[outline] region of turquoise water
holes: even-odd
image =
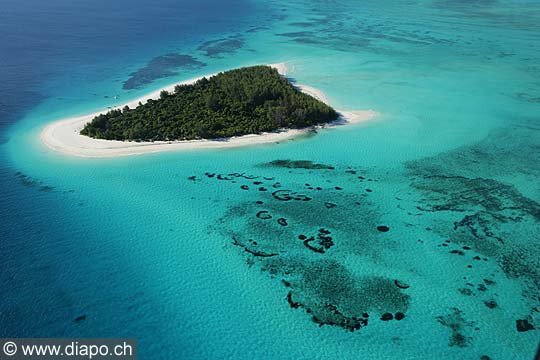
[[[230,16],[203,17],[216,4],[163,3],[161,7],[140,2],[163,18],[163,37],[148,34],[161,22],[144,20],[143,13],[129,12],[114,32],[124,45],[105,58],[99,54],[120,42],[109,36],[111,29],[73,30],[74,36],[108,44],[101,47],[73,47],[73,60],[52,56],[60,65],[33,85],[41,100],[18,110],[12,125],[4,131],[2,150],[2,213],[0,329],[1,336],[138,337],[141,358],[186,359],[326,359],[330,358],[401,359],[443,358],[448,359],[531,359],[540,335],[540,255],[540,118],[540,4],[526,1],[377,1],[230,2]],[[314,136],[252,148],[155,154],[114,159],[78,159],[54,153],[39,143],[39,132],[47,122],[121,103],[171,83],[220,70],[254,64],[287,62],[291,78],[325,91],[336,109],[373,109],[381,115],[369,123],[320,131]],[[156,79],[127,91],[122,84],[154,59],[169,53],[189,54],[207,66],[193,69],[177,67],[151,69]],[[270,166],[272,160],[310,160],[333,169],[311,169]],[[515,320],[526,320],[537,329],[518,333]],[[381,321],[384,313],[404,313],[404,320]],[[331,232],[332,243],[325,242],[320,229]],[[177,28],[175,18],[194,14]],[[120,4],[109,13],[121,17]],[[88,318],[81,323],[73,320],[84,313]],[[353,332],[347,329],[350,324],[362,326]],[[388,226],[389,232],[378,231],[377,226]]]

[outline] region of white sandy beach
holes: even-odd
[[[158,152],[169,151],[204,149],[215,149],[248,146],[263,144],[274,143],[294,138],[305,133],[311,129],[291,129],[255,135],[248,135],[217,140],[200,140],[161,142],[134,142],[94,139],[80,134],[80,130],[97,115],[108,112],[110,108],[102,111],[80,117],[63,119],[53,122],[45,127],[39,136],[44,144],[51,149],[62,153],[74,156],[95,158],[124,156]],[[333,125],[341,125],[366,121],[374,117],[376,113],[370,110],[360,111],[339,111],[340,119]],[[174,92],[174,87],[179,84],[192,84],[203,77],[199,77],[168,86],[116,108],[122,108],[126,105],[133,109],[140,103],[144,103],[149,99],[158,99],[161,91],[165,90],[170,92]],[[300,90],[328,104],[329,102],[324,93],[315,88],[303,85],[293,84]],[[279,74],[286,75],[287,69],[284,63],[270,65],[278,70]],[[210,77],[215,74],[205,76]]]

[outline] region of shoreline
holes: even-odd
[[[267,133],[246,135],[235,137],[209,140],[205,139],[197,140],[146,142],[132,142],[113,140],[95,139],[79,134],[80,130],[97,115],[107,112],[112,109],[122,108],[127,105],[131,108],[136,107],[140,101],[143,105],[149,99],[158,99],[161,91],[174,91],[175,86],[182,84],[191,84],[204,77],[211,77],[217,74],[210,74],[170,85],[127,103],[83,116],[58,120],[47,125],[40,133],[40,140],[50,149],[65,154],[80,157],[97,158],[116,157],[170,151],[206,149],[218,149],[262,145],[292,139],[307,133],[314,128],[321,128],[363,122],[375,117],[376,113],[370,110],[358,111],[343,111],[335,110],[341,115],[334,123],[302,129],[285,129]],[[330,102],[323,92],[313,87],[297,84],[292,84],[301,91],[306,93],[327,104]],[[287,72],[286,63],[270,64],[268,65],[278,70],[281,75],[285,76]]]

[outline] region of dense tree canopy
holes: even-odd
[[[338,116],[335,110],[318,100],[298,90],[274,69],[268,66],[255,66],[224,72],[210,78],[204,78],[191,85],[177,85],[173,94],[163,91],[159,100],[150,100],[145,104],[133,109],[112,110],[96,117],[81,130],[81,134],[97,138],[113,140],[158,141],[220,138],[265,132],[285,128],[302,128],[335,120]]]

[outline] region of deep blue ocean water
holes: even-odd
[[[524,320],[540,329],[540,188],[537,181],[540,176],[540,5],[534,1],[226,1],[4,1],[0,10],[0,264],[0,337],[137,337],[143,359],[326,359],[330,358],[403,359],[443,358],[454,359],[530,359],[538,340],[539,330],[517,331],[516,320]],[[322,89],[338,109],[373,109],[381,114],[369,124],[320,131],[315,136],[254,148],[157,154],[116,159],[80,159],[57,154],[40,144],[39,132],[50,121],[117,105],[174,82],[234,67],[285,61],[295,80]],[[298,238],[299,233],[316,236],[322,228],[330,231],[335,245],[324,254],[312,252]],[[349,320],[368,312],[370,324],[353,333],[327,323],[343,312]],[[334,170],[294,169],[268,166],[271,160],[308,160],[333,166]],[[279,187],[313,198],[305,202],[280,201],[253,185],[254,180],[274,191]],[[406,314],[404,320],[380,321],[386,312]],[[269,258],[254,257],[246,249],[280,254]],[[267,223],[254,215],[265,210],[274,217]],[[176,58],[170,54],[187,55],[204,66]],[[391,228],[386,234],[376,230],[381,224]],[[225,175],[223,182],[205,173]],[[286,218],[286,228],[273,221]],[[396,287],[395,281],[409,285],[407,289]],[[86,314],[84,322],[73,320]]]

